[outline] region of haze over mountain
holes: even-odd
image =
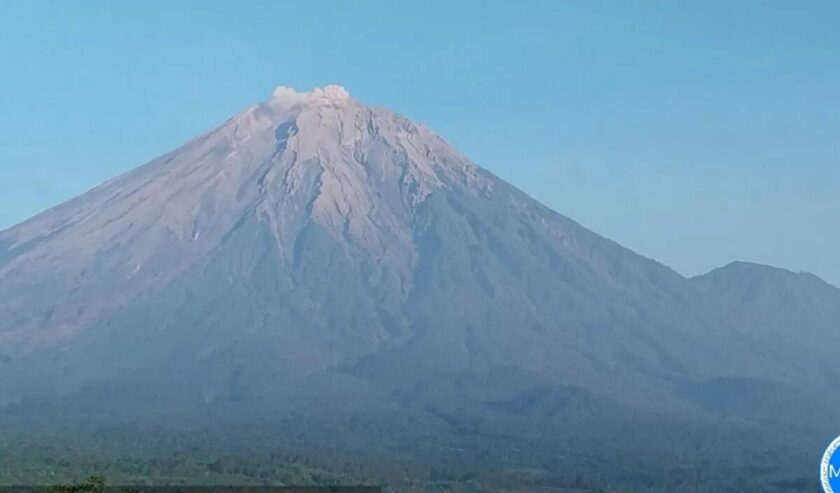
[[[244,420],[254,416],[287,416],[306,408],[315,416],[375,412],[387,423],[412,415],[429,417],[428,426],[457,427],[458,420],[483,420],[485,433],[545,429],[557,439],[571,432],[557,423],[586,422],[572,432],[591,437],[598,427],[641,416],[706,423],[728,420],[763,424],[770,433],[794,425],[819,431],[836,422],[837,395],[822,393],[838,378],[837,349],[828,344],[840,319],[840,291],[811,275],[737,263],[692,280],[600,236],[540,204],[473,163],[429,129],[385,109],[366,107],[337,85],[302,93],[279,86],[269,101],[248,108],[210,132],[149,163],[0,234],[0,403],[9,414],[35,415],[53,405],[78,416],[107,411],[113,416],[183,416],[206,413]]]

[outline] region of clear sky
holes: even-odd
[[[581,224],[691,276],[738,259],[809,271],[840,284],[840,1],[553,1],[243,1],[88,1],[82,2],[0,1],[0,228],[7,227],[171,149],[250,104],[267,98],[274,86],[284,84],[303,90],[330,83],[342,84],[365,103],[386,106],[434,128],[475,161]]]

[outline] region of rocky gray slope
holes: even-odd
[[[615,407],[706,419],[754,405],[773,408],[761,398],[771,393],[830,407],[837,399],[820,393],[839,373],[830,363],[839,353],[823,340],[836,332],[840,301],[837,290],[810,277],[732,267],[692,280],[599,236],[547,208],[469,161],[432,131],[387,110],[363,106],[339,86],[330,86],[305,93],[279,87],[269,101],[249,108],[216,129],[135,170],[0,234],[0,402],[11,409],[47,397],[83,401],[85,409],[159,413],[234,406],[241,412],[280,413],[306,402],[339,400],[360,409],[383,406],[395,413],[407,407],[467,415],[513,409],[526,415],[570,398],[587,406]],[[733,404],[719,394],[758,395]],[[546,388],[552,399],[537,397]]]

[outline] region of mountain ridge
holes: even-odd
[[[733,270],[738,269],[743,271],[748,270],[767,273],[775,273],[781,275],[806,276],[818,279],[819,281],[836,289],[840,289],[835,285],[814,272],[801,270],[797,270],[756,262],[744,260],[734,260],[724,265],[715,268],[706,273],[687,277],[689,279],[699,279],[711,275],[715,272]]]

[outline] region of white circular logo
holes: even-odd
[[[829,445],[824,454],[822,459],[820,471],[821,483],[825,493],[840,493],[840,436]]]

